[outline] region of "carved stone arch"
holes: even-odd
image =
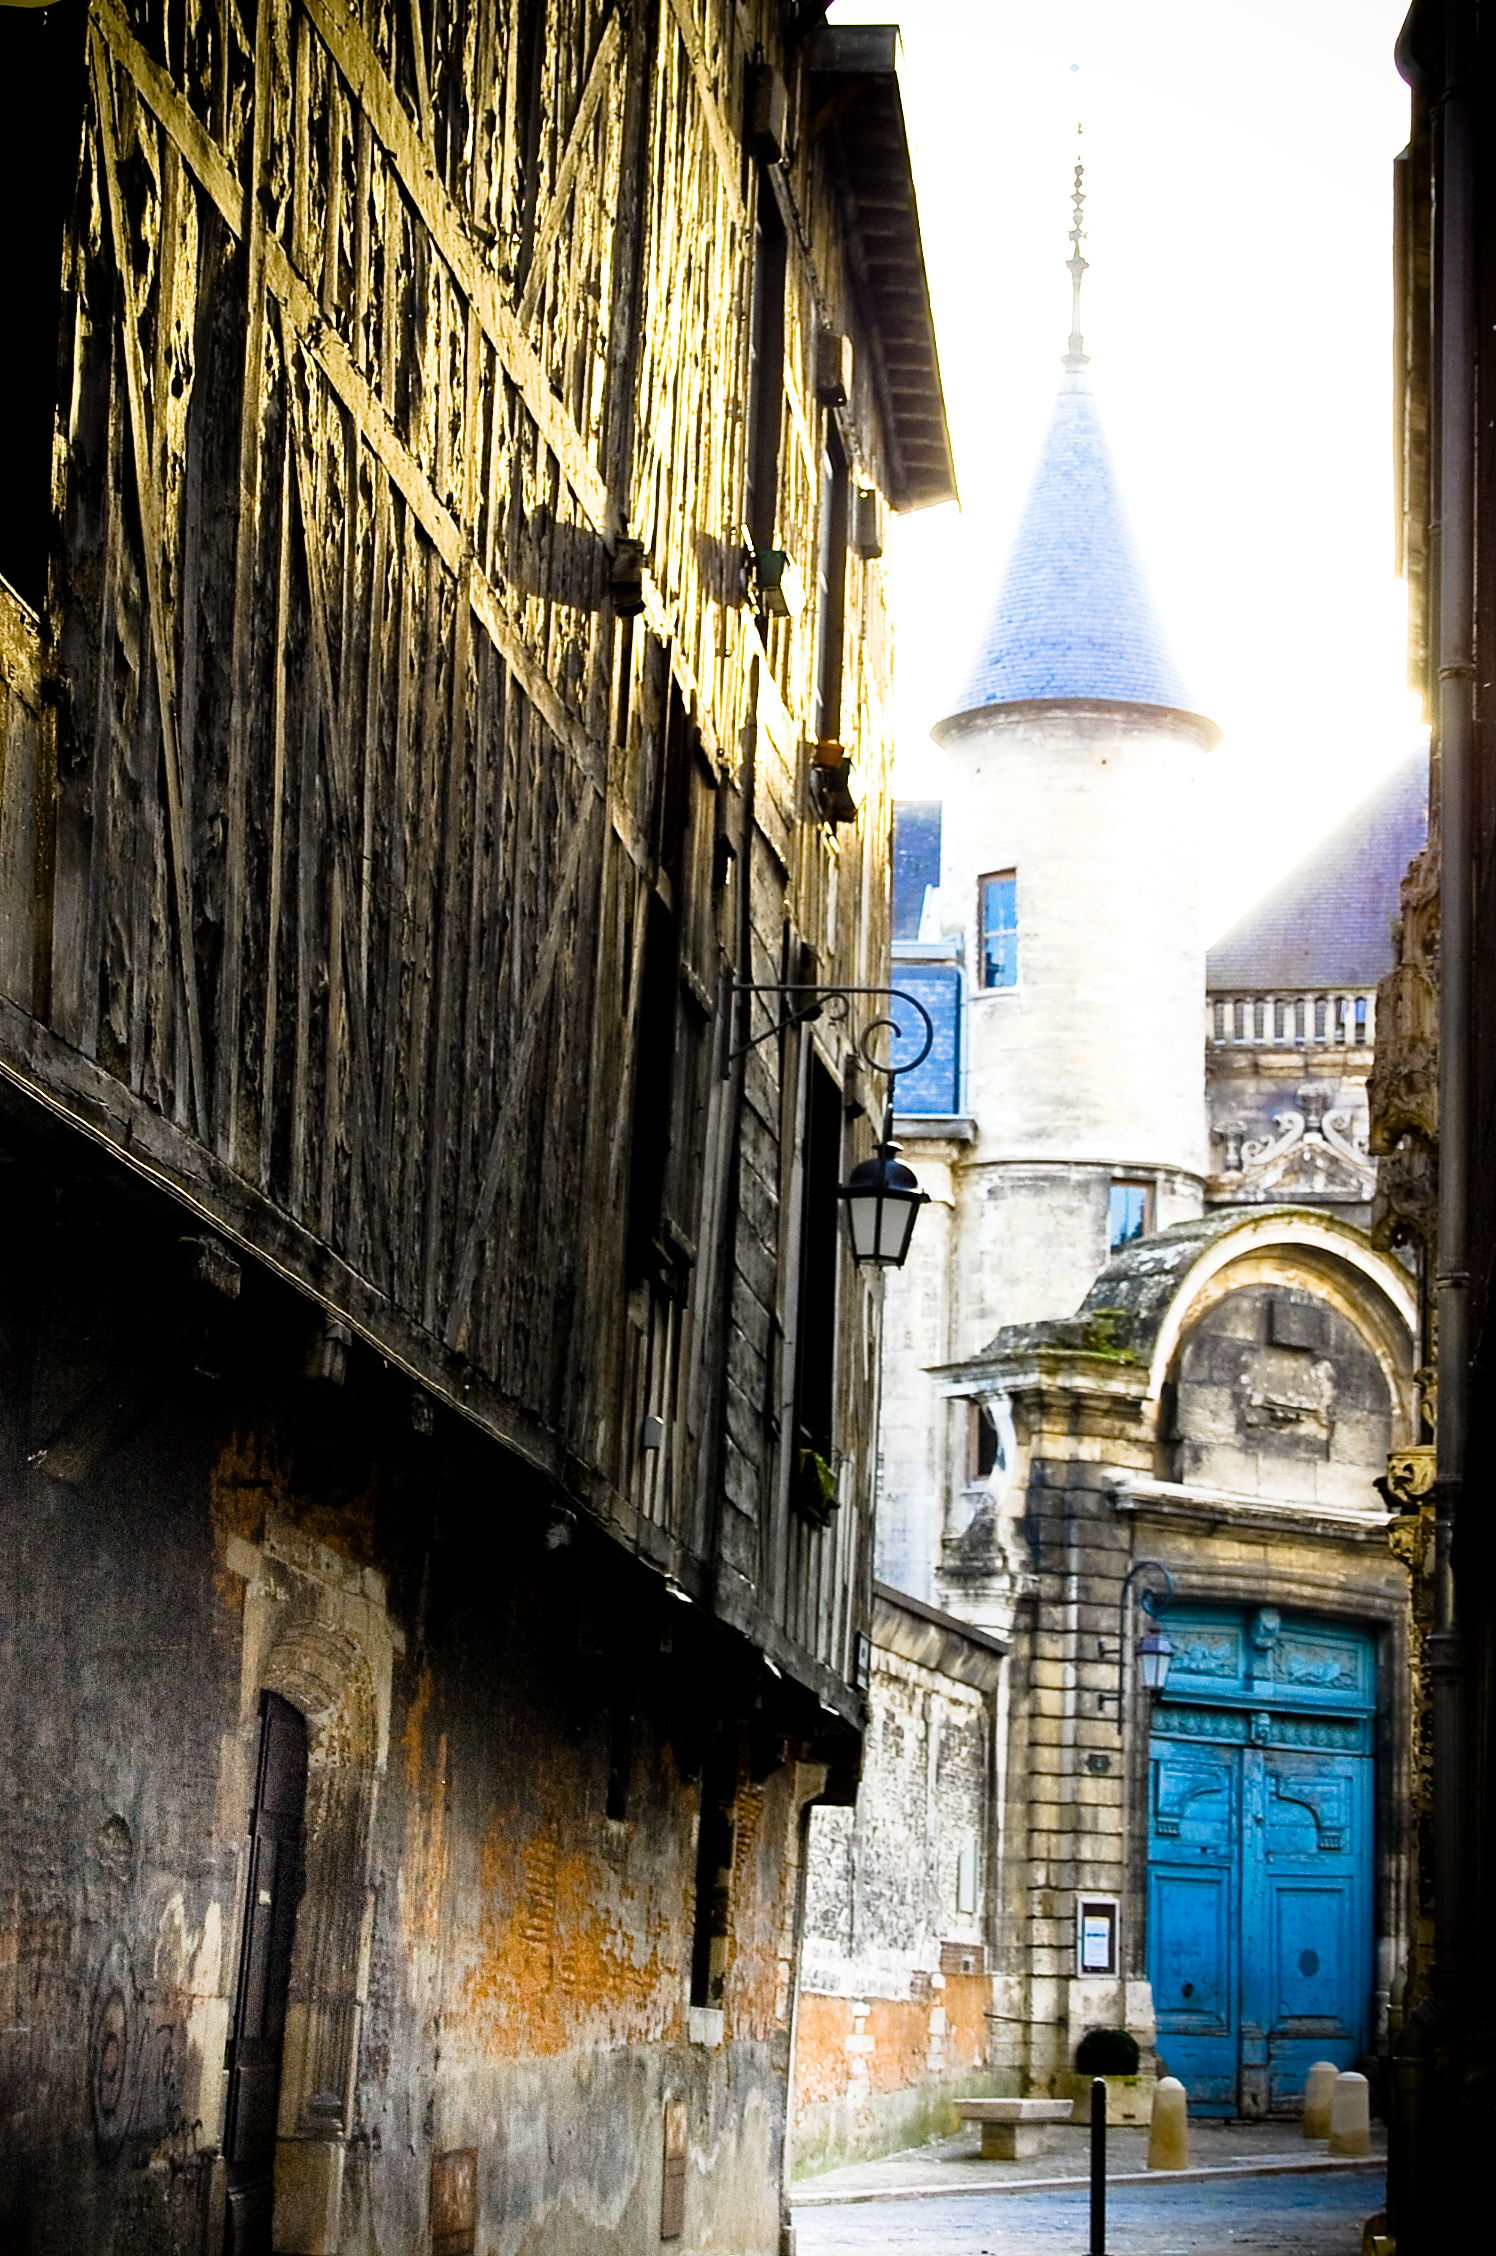
[[[1398,1299],[1374,1270],[1383,1260],[1364,1245],[1352,1261],[1339,1246],[1286,1233],[1276,1240],[1260,1234],[1202,1275],[1187,1274],[1166,1330],[1169,1352],[1157,1389],[1160,1468],[1169,1479],[1285,1502],[1377,1510],[1374,1482],[1383,1473],[1388,1453],[1411,1439],[1415,1409],[1413,1336]],[[1275,1328],[1284,1301],[1287,1319],[1313,1306],[1319,1315],[1295,1319],[1286,1333]]]
[[[1183,1276],[1153,1343],[1148,1393],[1155,1404],[1173,1379],[1184,1339],[1214,1304],[1245,1285],[1256,1283],[1294,1284],[1321,1296],[1347,1316],[1374,1355],[1386,1381],[1400,1438],[1412,1438],[1415,1420],[1414,1351],[1416,1300],[1411,1279],[1395,1260],[1374,1248],[1364,1233],[1338,1221],[1297,1212],[1244,1216],[1242,1226],[1216,1239]]]
[[[373,1674],[368,1655],[359,1639],[344,1626],[317,1618],[288,1621],[265,1655],[261,1670],[262,1689],[275,1691],[299,1709],[308,1723],[311,1759],[327,1767],[377,1763],[379,1720]]]

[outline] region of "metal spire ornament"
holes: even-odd
[[[1074,168],[1074,184],[1072,193],[1073,223],[1068,238],[1072,246],[1072,255],[1066,263],[1072,282],[1072,303],[1071,330],[1064,365],[1067,371],[1078,371],[1088,364],[1080,328],[1080,297],[1082,280],[1089,263],[1081,254],[1080,246],[1085,234],[1082,222],[1085,200],[1083,163],[1078,159]],[[1081,134],[1084,128],[1078,125],[1076,133]]]

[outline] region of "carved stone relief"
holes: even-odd
[[[1304,1197],[1351,1203],[1369,1201],[1375,1188],[1376,1172],[1364,1142],[1357,1113],[1350,1105],[1337,1103],[1342,1085],[1334,1080],[1312,1080],[1297,1086],[1294,1104],[1272,1112],[1269,1132],[1253,1134],[1250,1121],[1239,1120],[1212,1131],[1221,1152],[1221,1167],[1211,1184],[1212,1196],[1237,1201],[1273,1201]]]
[[[1384,1248],[1408,1243],[1432,1251],[1437,1199],[1438,958],[1439,954],[1438,845],[1433,839],[1410,865],[1401,887],[1401,914],[1395,927],[1398,961],[1378,989],[1376,1054],[1368,1088],[1371,1121],[1370,1148],[1378,1160],[1378,1189],[1371,1224],[1373,1241]]]

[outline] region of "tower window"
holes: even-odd
[[[1018,940],[1016,902],[1016,871],[1011,869],[982,877],[979,888],[979,940],[980,984],[985,991],[1017,986],[1018,960]]]
[[[1108,1210],[1108,1244],[1112,1252],[1150,1233],[1153,1226],[1153,1186],[1148,1182],[1115,1180],[1110,1184]]]

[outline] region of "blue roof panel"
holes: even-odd
[[[1264,991],[1338,987],[1370,988],[1391,970],[1395,956],[1391,923],[1399,911],[1401,881],[1408,864],[1427,839],[1429,757],[1422,748],[1407,757],[1209,950],[1206,986],[1213,991]]]
[[[1093,398],[1073,374],[1059,397],[998,598],[958,711],[1032,700],[1100,700],[1194,710],[1154,610]]]

